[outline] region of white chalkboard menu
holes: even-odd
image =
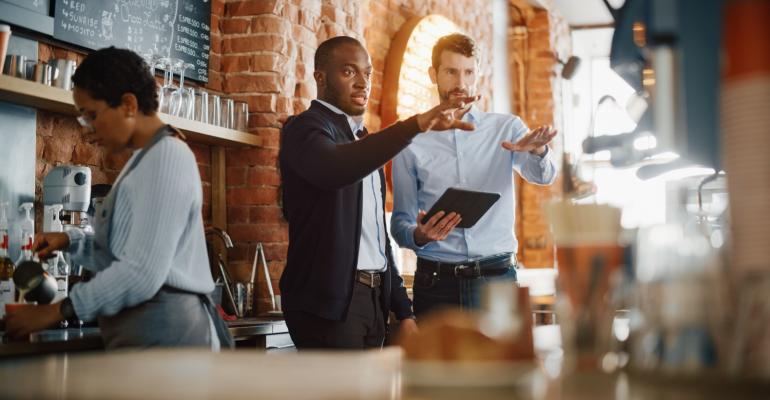
[[[210,45],[210,30],[211,8],[210,0],[55,0],[54,19],[54,37],[62,41],[93,49],[111,46],[130,49],[141,55],[152,53],[165,57],[178,58],[194,65],[185,76],[195,80],[207,82]]]

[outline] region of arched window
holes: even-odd
[[[383,82],[382,115],[382,126],[386,126],[393,122],[430,109],[439,103],[435,87],[431,82],[428,73],[431,62],[432,49],[438,39],[443,36],[461,31],[457,25],[445,17],[436,14],[412,19],[404,24],[394,38],[387,56]]]

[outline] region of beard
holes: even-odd
[[[439,96],[442,103],[447,103],[451,101],[453,97],[467,97],[471,95],[468,90],[456,88],[452,89],[443,91],[439,89]]]
[[[361,109],[355,109],[353,105],[348,102],[344,102],[342,94],[337,90],[329,85],[325,91],[325,97],[329,100],[329,102],[337,107],[348,115],[353,116],[360,116],[364,114],[366,110],[366,107],[362,107]]]

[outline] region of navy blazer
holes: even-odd
[[[327,319],[339,321],[345,320],[352,297],[356,274],[362,219],[362,179],[375,171],[379,171],[383,200],[386,188],[382,166],[409,144],[419,130],[416,117],[395,124],[377,133],[356,141],[345,116],[334,112],[314,100],[308,110],[288,119],[282,130],[279,157],[282,183],[283,213],[289,223],[289,245],[286,266],[280,280],[283,309],[303,311]],[[381,304],[385,315],[392,310],[399,320],[413,315],[403,282],[395,266],[390,240],[386,237],[387,270],[384,276],[381,298]]]

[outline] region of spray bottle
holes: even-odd
[[[9,243],[7,211],[8,202],[0,202],[0,319],[4,317],[5,309],[5,304],[15,303],[15,286],[12,278],[15,266],[9,257],[8,251]]]
[[[60,301],[67,297],[68,293],[68,284],[69,266],[66,261],[64,256],[61,251],[56,251],[54,257],[50,258],[44,263],[45,267],[49,274],[55,278],[57,282],[58,290],[57,294],[53,301],[54,302]],[[63,205],[58,204],[44,206],[44,215],[43,232],[63,232],[63,226],[60,219],[60,213],[63,209]]]
[[[19,210],[24,210],[26,215],[24,219],[20,222],[21,240],[21,253],[19,258],[15,264],[18,265],[24,261],[32,260],[32,245],[34,241],[34,221],[32,214],[34,205],[30,202],[25,202],[20,205]]]

